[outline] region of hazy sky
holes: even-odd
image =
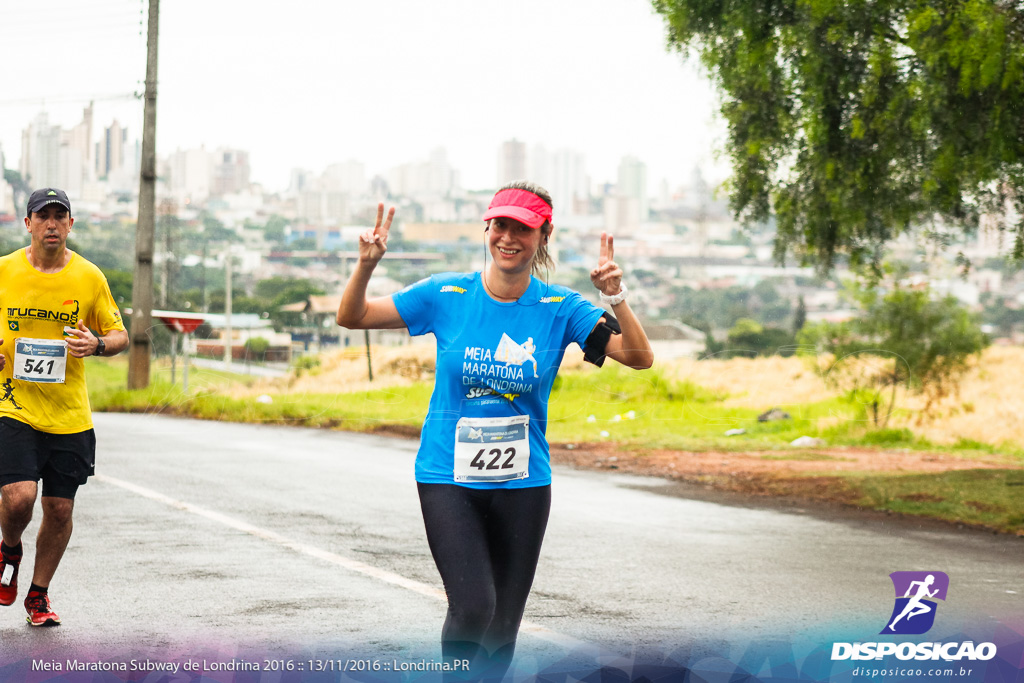
[[[425,160],[433,148],[444,147],[467,188],[494,186],[498,145],[511,137],[552,150],[568,146],[584,153],[592,181],[614,180],[620,157],[632,154],[646,162],[652,187],[666,177],[674,185],[688,180],[696,163],[714,177],[724,176],[724,162],[713,157],[723,135],[714,95],[697,65],[666,51],[663,24],[645,0],[419,0],[361,1],[164,0],[161,4],[157,145],[160,156],[179,148],[229,146],[249,150],[254,178],[271,189],[284,189],[293,166],[321,172],[329,163],[357,158],[374,175],[402,162]],[[122,97],[144,89],[146,1],[140,0],[0,0],[0,141],[10,167],[16,167],[21,151],[20,132],[44,106],[52,123],[68,127],[78,122],[87,99],[95,97],[95,134],[115,117],[141,140],[142,101]]]

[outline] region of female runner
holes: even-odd
[[[492,261],[480,272],[435,274],[390,296],[367,300],[366,291],[372,272],[385,253],[394,212],[379,205],[375,227],[359,236],[359,261],[346,285],[336,321],[349,329],[407,328],[412,335],[434,334],[437,342],[436,377],[414,467],[428,543],[448,596],[448,612],[441,635],[444,660],[471,660],[470,678],[501,678],[509,667],[536,567],[549,513],[551,472],[548,444],[545,437],[549,394],[566,347],[574,341],[584,349],[585,359],[600,366],[606,356],[634,369],[649,369],[654,357],[644,330],[628,304],[621,269],[613,259],[613,237],[602,233],[598,266],[589,274],[602,299],[614,312],[614,317],[568,288],[546,283],[534,275],[553,266],[547,247],[553,232],[551,197],[543,188],[521,180],[499,189],[484,216],[486,241]]]

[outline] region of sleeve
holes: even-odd
[[[100,337],[114,330],[126,330],[118,308],[114,300],[108,282],[101,274],[92,310],[87,321],[87,326],[100,331]]]
[[[434,293],[438,290],[434,282],[435,277],[431,276],[411,285],[392,295],[392,299],[400,316],[407,326],[410,335],[417,336],[433,332],[435,301]]]
[[[577,343],[582,348],[585,344],[587,339],[602,315],[606,315],[604,309],[599,307],[585,299],[578,292],[574,292],[567,298],[565,303],[568,307],[568,316],[569,320],[566,331],[567,338],[563,341],[565,346],[573,342]]]

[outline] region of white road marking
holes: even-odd
[[[94,475],[92,479],[125,489],[141,496],[196,515],[246,533],[266,541],[280,545],[296,552],[325,561],[378,580],[442,601],[447,601],[444,591],[428,585],[328,551],[303,543],[295,541],[275,532],[261,528],[196,505],[175,499],[155,491],[124,480],[104,475]],[[521,631],[568,649],[576,650],[581,649],[594,650],[599,648],[595,645],[525,620],[521,624]]]

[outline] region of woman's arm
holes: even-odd
[[[638,319],[627,303],[623,302],[612,307],[623,333],[611,335],[605,349],[605,355],[626,366],[639,370],[650,368],[653,364],[654,356],[650,343]]]
[[[621,328],[621,334],[612,334],[605,347],[605,355],[633,369],[646,369],[652,366],[654,358],[653,350],[640,322],[628,304],[625,300],[611,306]],[[613,236],[602,233],[598,267],[591,272],[591,281],[604,296],[615,296],[622,291],[621,279],[623,270],[613,261]]]
[[[406,327],[391,297],[381,297],[368,300],[366,296],[367,286],[373,271],[387,249],[386,244],[395,209],[392,207],[384,219],[384,206],[382,202],[378,207],[376,222],[373,229],[365,231],[359,238],[359,260],[345,287],[336,318],[337,325],[352,329],[397,329]]]

